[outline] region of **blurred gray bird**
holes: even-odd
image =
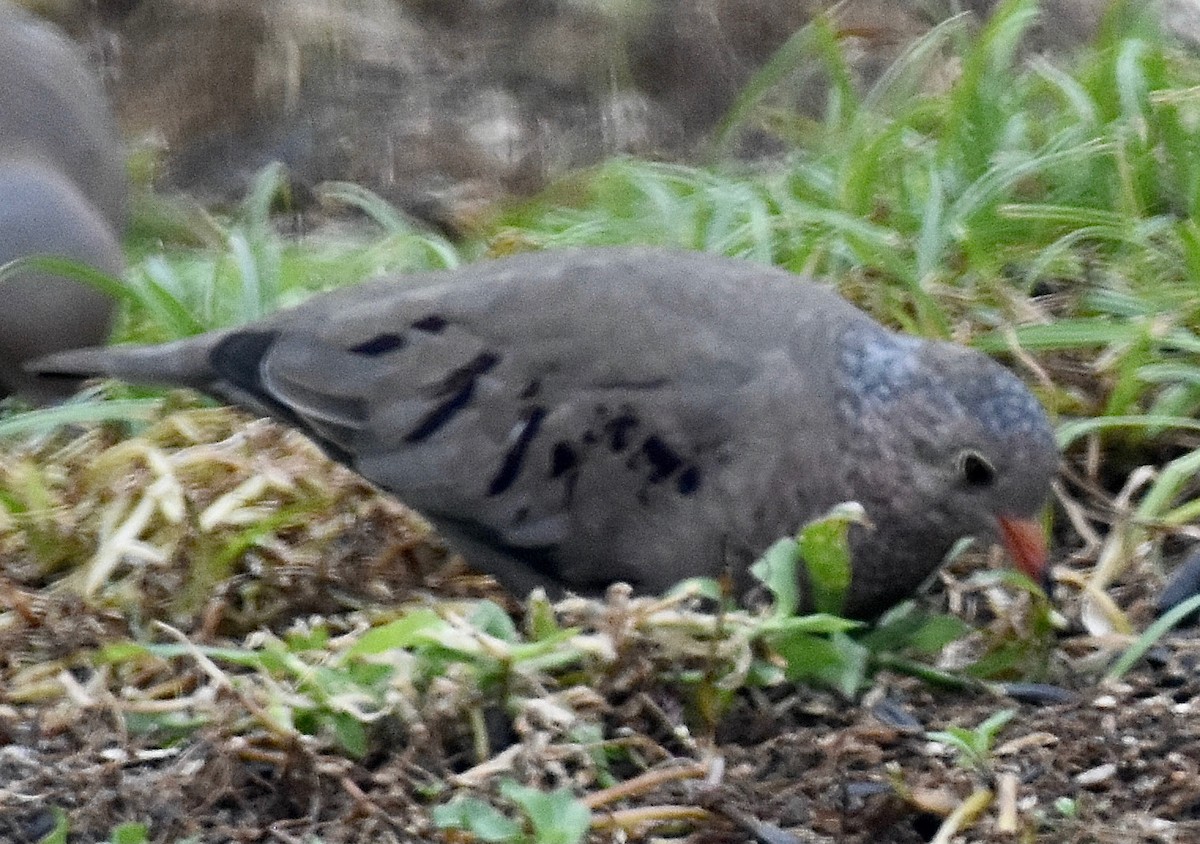
[[[124,268],[119,241],[125,225],[128,188],[123,150],[114,121],[98,83],[73,45],[55,30],[10,3],[0,0],[0,264],[22,257],[48,256],[72,259],[117,276]],[[109,297],[84,284],[32,268],[0,282],[0,398],[15,393],[38,403],[69,395],[72,385],[31,380],[22,369],[23,362],[53,351],[104,342],[111,328],[115,304]]]
[[[871,524],[851,527],[853,573],[844,613],[869,618],[913,593],[962,536],[1002,540],[1020,569],[1042,582],[1047,548],[1037,520],[1059,460],[1050,425],[1040,404],[1014,375],[976,350],[892,333],[827,288],[778,269],[709,255],[638,248],[598,248],[517,256],[443,272],[380,280],[328,293],[253,324],[159,346],[98,348],[62,353],[33,364],[45,376],[110,376],[142,383],[189,386],[296,426],[333,457],[425,514],[470,562],[519,594],[536,585],[594,594],[616,580],[656,593],[687,577],[731,572],[740,592],[751,586],[747,567],[768,546],[843,500],[862,503]]]

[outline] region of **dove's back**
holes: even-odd
[[[0,0],[0,264],[33,256],[68,258],[117,276],[124,265],[119,242],[126,222],[127,183],[122,145],[98,83],[73,45],[61,34],[22,9]],[[30,379],[22,369],[23,362],[56,350],[103,342],[110,330],[115,307],[110,297],[78,281],[41,269],[26,268],[0,281],[0,398],[16,393],[31,401],[49,401],[70,393],[73,386]]]
[[[124,152],[117,126],[95,73],[88,67],[80,51],[60,31],[6,0],[0,0],[0,109],[0,160],[38,160],[76,186],[114,232],[124,231],[128,199],[128,183]]]
[[[472,561],[517,590],[554,581],[585,592],[621,578],[647,589],[662,589],[688,575],[717,574],[728,560],[740,563],[840,498],[836,483],[839,423],[835,417],[836,336],[852,325],[885,332],[833,292],[778,269],[714,256],[649,249],[590,249],[488,261],[455,271],[372,282],[323,295],[253,325],[157,347],[94,349],[56,355],[38,364],[41,371],[190,386],[284,420],[312,436],[326,451],[429,516]]]

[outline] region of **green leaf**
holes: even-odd
[[[222,661],[250,668],[260,668],[273,659],[272,651],[251,651],[228,647],[218,647],[196,646],[173,643],[146,644],[146,651],[161,658],[190,657],[198,653],[216,661]]]
[[[190,715],[183,711],[177,712],[149,712],[141,713],[130,709],[125,715],[123,721],[125,729],[132,735],[152,736],[159,746],[167,745],[192,734],[210,722],[210,717],[203,715]]]
[[[68,844],[69,822],[67,814],[64,810],[58,807],[53,807],[51,811],[55,819],[54,826],[45,836],[38,840],[38,844]]]
[[[799,545],[796,540],[786,537],[780,539],[768,548],[760,558],[751,565],[750,570],[751,574],[766,586],[774,599],[774,616],[779,617],[792,617],[799,607],[799,586],[797,574],[799,559]]]
[[[136,298],[125,284],[118,278],[109,275],[85,263],[65,258],[37,255],[18,258],[0,265],[0,285],[15,276],[31,270],[42,273],[59,276],[86,284],[108,295],[118,301],[136,302]]]
[[[949,643],[961,638],[971,632],[972,628],[956,616],[940,614],[928,614],[920,610],[912,602],[907,602],[888,612],[860,641],[873,652],[901,652],[912,651],[925,654],[937,654]]]
[[[563,629],[559,624],[552,605],[543,592],[539,592],[536,596],[532,597],[527,601],[526,610],[526,627],[532,640],[536,642],[554,638],[561,634]]]
[[[943,731],[927,732],[927,738],[948,745],[958,752],[958,765],[984,771],[989,767],[989,758],[996,738],[1000,732],[1016,715],[1016,710],[1007,709],[996,712],[973,729],[956,726],[951,726]]]
[[[587,807],[564,788],[553,792],[546,792],[511,781],[506,781],[499,786],[501,794],[521,807],[528,817],[533,827],[535,844],[576,844],[583,839],[591,825],[591,814]]]
[[[784,658],[786,664],[785,675],[789,681],[802,681],[815,682],[826,687],[835,689],[847,697],[853,697],[863,685],[869,663],[869,651],[845,634],[834,634],[826,638],[802,633],[787,634],[769,638],[770,645]]]
[[[346,653],[350,656],[376,654],[391,650],[407,648],[429,641],[430,634],[448,628],[448,623],[432,610],[423,608],[414,611],[401,618],[367,631],[359,639]]]
[[[317,192],[323,201],[341,203],[355,208],[368,216],[377,224],[391,234],[409,233],[415,226],[395,207],[377,194],[362,186],[348,182],[332,181],[320,184]]]
[[[506,842],[519,840],[524,835],[521,825],[505,816],[501,812],[482,800],[473,797],[457,796],[448,803],[436,806],[432,810],[433,821],[440,829],[462,829],[468,831],[481,840],[488,842]]]
[[[167,337],[173,339],[191,336],[203,332],[208,326],[194,316],[188,304],[179,297],[186,285],[181,279],[178,271],[163,258],[155,256],[146,260],[140,273],[130,273],[130,285],[137,299],[138,306],[146,310],[159,328],[165,330]]]
[[[1016,710],[1006,709],[998,712],[989,717],[976,728],[975,732],[980,741],[980,746],[984,749],[990,749],[999,733],[1016,715]]]
[[[966,673],[973,677],[991,679],[1018,676],[1022,673],[1020,669],[1029,659],[1029,647],[1022,641],[1004,641],[993,647],[969,665],[966,669]]]
[[[468,619],[471,625],[489,635],[506,642],[513,643],[518,642],[520,638],[517,628],[511,617],[504,609],[491,600],[482,600],[475,605]]]
[[[103,402],[93,401],[71,402],[57,406],[18,413],[0,422],[0,439],[52,431],[65,425],[88,424],[115,421],[123,422],[146,421],[155,418],[161,409],[163,403],[157,399],[134,400]]]
[[[368,749],[367,734],[364,724],[348,712],[333,712],[330,717],[335,735],[340,746],[354,758],[361,758],[366,755]]]
[[[908,647],[917,652],[932,655],[940,653],[945,646],[968,635],[974,629],[958,617],[944,614],[928,616],[919,628],[911,634],[907,643]]]
[[[148,839],[148,826],[142,823],[130,822],[121,824],[114,828],[110,838],[111,844],[144,844]]]
[[[320,625],[306,631],[290,631],[285,634],[285,639],[288,649],[293,652],[314,651],[327,651],[330,638],[330,633],[327,627]]]
[[[1079,811],[1079,805],[1077,800],[1072,798],[1063,796],[1057,798],[1053,801],[1053,805],[1056,811],[1065,818],[1072,819],[1077,818]]]
[[[1061,424],[1056,431],[1056,441],[1061,449],[1082,437],[1093,432],[1127,428],[1144,430],[1148,429],[1188,431],[1200,431],[1200,421],[1191,418],[1159,415],[1133,415],[1127,416],[1098,417],[1074,420]]]
[[[777,633],[787,635],[792,633],[823,634],[844,633],[864,627],[865,622],[822,613],[803,616],[773,616],[762,623],[758,629],[765,634]]]
[[[716,578],[706,577],[693,577],[681,581],[667,591],[666,596],[671,597],[682,595],[705,598],[719,603],[727,599],[720,583]],[[753,564],[750,569],[753,571]]]
[[[818,16],[813,22],[795,32],[763,65],[744,86],[726,116],[713,133],[715,150],[726,153],[737,130],[745,125],[749,116],[759,105],[770,91],[778,86],[789,76],[795,73],[808,61],[815,57],[823,57],[825,68],[832,76],[835,89],[845,110],[856,104],[854,90],[844,56],[838,46],[838,38],[829,19]]]
[[[1187,600],[1175,606],[1165,613],[1145,630],[1114,663],[1105,676],[1109,680],[1119,680],[1150,648],[1183,619],[1193,612],[1200,608],[1200,595],[1195,595]]]
[[[137,642],[127,641],[115,641],[102,647],[93,654],[92,661],[94,665],[115,664],[144,659],[153,655],[146,646]]]
[[[817,611],[835,615],[841,612],[850,587],[852,574],[849,531],[852,524],[867,524],[865,510],[854,501],[834,506],[825,516],[806,525],[798,536],[798,548],[807,568],[813,593],[811,602]]]
[[[1079,317],[1058,320],[1050,324],[1036,324],[1016,327],[1013,331],[1017,344],[1026,350],[1041,351],[1071,350],[1132,342],[1144,332],[1144,328],[1129,322],[1116,322],[1103,318],[1092,318]],[[1004,352],[1008,350],[1010,343],[1007,333],[996,332],[979,338],[971,345],[985,352]]]
[[[268,164],[256,173],[242,205],[240,218],[250,225],[265,231],[270,225],[271,211],[278,201],[290,204],[291,184],[287,167],[282,162],[276,161]]]

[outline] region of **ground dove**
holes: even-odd
[[[448,272],[379,280],[321,295],[260,322],[160,346],[87,349],[55,355],[34,365],[43,374],[106,375],[144,383],[186,385],[285,421],[317,441],[327,453],[427,515],[467,560],[519,593],[537,584],[591,594],[620,579],[643,591],[661,591],[684,577],[732,572],[739,589],[749,585],[745,569],[767,547],[842,500],[859,501],[872,525],[852,528],[853,577],[845,613],[868,618],[914,592],[961,536],[1000,538],[1023,571],[1041,580],[1046,564],[1045,541],[1036,521],[1058,461],[1045,411],[1016,377],[977,351],[890,332],[828,289],[781,270],[714,256],[634,247],[551,252],[496,260]]]
[[[99,86],[70,42],[25,12],[0,0],[0,264],[31,255],[66,257],[118,275],[123,264],[119,241],[126,213],[127,189],[124,157],[115,125]],[[30,379],[21,368],[24,361],[57,350],[104,342],[110,329],[115,305],[107,296],[83,284],[41,271],[27,270],[0,282],[0,398],[13,393],[38,402],[70,393],[70,384],[53,385]]]

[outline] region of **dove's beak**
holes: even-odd
[[[1048,596],[1052,593],[1045,532],[1041,524],[1035,519],[1000,516],[998,520],[1001,539],[1007,551],[1017,568],[1041,586]]]

